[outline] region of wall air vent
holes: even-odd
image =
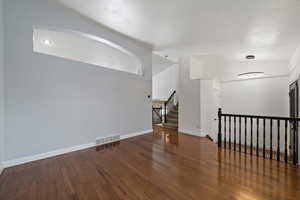
[[[100,145],[112,143],[120,141],[121,137],[120,139],[120,135],[115,135],[117,136],[111,136],[103,138],[100,138],[96,139],[96,145],[98,146]]]

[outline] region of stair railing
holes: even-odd
[[[226,149],[246,153],[255,154],[264,158],[274,159],[288,163],[290,159],[296,165],[298,161],[298,126],[300,118],[279,117],[236,114],[224,114],[220,108],[218,111],[218,147],[221,148],[222,146]],[[290,149],[288,147],[290,143]],[[290,141],[288,145],[288,140]]]
[[[176,92],[175,90],[164,104],[164,123],[167,123],[168,119],[167,121],[167,115],[169,111],[170,111],[173,106],[175,106],[176,102],[175,103],[176,99]]]
[[[163,122],[163,113],[162,115],[163,108],[161,107],[152,106],[152,120],[153,124],[159,124]]]

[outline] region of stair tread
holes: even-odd
[[[167,118],[168,121],[173,121],[178,122],[178,118]]]
[[[154,125],[157,127],[162,127],[174,130],[176,129],[177,131],[178,127],[176,126],[167,126],[169,125],[165,123],[163,124],[158,124]]]
[[[173,113],[179,114],[178,113],[178,111],[171,110],[168,112]]]
[[[174,129],[178,129],[178,116],[179,112],[178,111],[178,104],[174,106],[169,110],[169,111],[167,115],[167,122],[162,124],[162,126],[167,128]]]
[[[178,113],[170,112],[169,111],[168,115],[178,116]]]
[[[164,123],[163,126],[176,127],[178,127],[178,124],[172,123]]]

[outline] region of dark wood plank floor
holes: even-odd
[[[218,151],[217,146],[207,139],[175,133],[166,134],[160,133],[150,134],[129,139],[106,147],[89,149],[6,169],[0,179],[0,200],[104,200],[108,199],[119,200],[134,200],[138,199],[147,200],[173,200],[177,199],[188,200],[214,200],[231,199],[244,200],[259,200],[268,199],[273,200],[300,199],[300,171],[297,167],[238,153],[222,150]]]

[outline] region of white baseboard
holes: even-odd
[[[196,131],[189,130],[183,129],[179,129],[179,133],[183,133],[188,135],[197,136],[201,136],[199,137],[203,136],[200,132]]]
[[[96,142],[92,142],[90,143],[79,145],[72,147],[61,149],[53,151],[35,155],[31,156],[24,157],[16,159],[3,162],[2,170],[5,168],[11,167],[22,164],[28,163],[30,162],[48,158],[64,154],[68,153],[85,149],[89,148],[94,147],[96,146]],[[151,129],[143,131],[134,133],[123,135],[121,135],[121,140],[142,135],[153,132],[153,130]],[[1,167],[0,165],[0,169],[1,171]]]
[[[50,157],[54,157],[55,156],[80,150],[92,147],[93,147],[97,144],[94,142],[92,143],[90,143],[76,146],[62,149],[57,150],[44,153],[31,156],[24,157],[16,159],[3,162],[4,169],[5,168],[6,168],[22,164],[28,163],[30,162],[48,158]]]
[[[121,140],[124,140],[125,139],[134,137],[146,134],[153,132],[153,129],[148,129],[150,130],[147,130],[139,132],[129,134],[125,135],[121,135]]]

